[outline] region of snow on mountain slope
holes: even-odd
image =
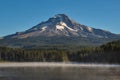
[[[30,29],[23,32],[21,32],[11,35],[4,37],[7,38],[5,37],[16,38],[26,38],[31,37],[44,36],[48,37],[53,36],[63,36],[78,37],[83,37],[98,38],[112,38],[116,37],[116,34],[114,34],[110,32],[104,30],[98,29],[97,29],[83,25],[80,24],[72,20],[67,16],[64,14],[59,14],[55,15],[56,16],[50,18],[46,21],[45,22],[41,22],[41,23],[31,28]]]

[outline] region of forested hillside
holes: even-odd
[[[17,62],[30,62],[34,61],[41,62],[82,62],[99,63],[120,63],[120,40],[116,41],[110,42],[104,45],[102,45],[99,47],[90,47],[82,48],[78,47],[77,49],[63,49],[53,48],[55,47],[48,49],[50,48],[44,49],[22,49],[14,48],[0,47],[0,61],[4,61]]]

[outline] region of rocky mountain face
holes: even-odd
[[[117,37],[117,35],[112,33],[111,32],[99,29],[97,29],[83,25],[80,24],[72,20],[67,16],[64,14],[59,14],[55,15],[56,16],[50,18],[46,21],[45,22],[41,22],[41,23],[35,26],[30,29],[23,32],[18,32],[15,34],[4,37],[7,38],[19,38],[17,39],[32,37],[44,36],[48,37],[59,36],[76,37],[83,37],[88,38],[86,37],[95,38],[112,38]]]
[[[1,36],[0,39],[3,39]]]
[[[72,20],[67,16],[64,14],[58,14],[53,17],[49,18],[48,20],[37,25],[23,32],[18,32],[14,34],[10,35],[4,37],[4,39],[0,39],[0,46],[18,47],[27,48],[36,48],[45,47],[45,48],[50,46],[59,46],[68,48],[68,47],[79,46],[89,46],[94,45],[92,46],[100,45],[109,41],[116,40],[120,39],[120,35],[115,34],[108,31],[103,30],[101,29],[97,29],[80,24]]]

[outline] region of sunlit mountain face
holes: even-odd
[[[67,45],[65,44],[70,45],[72,44],[77,45],[99,45],[104,43],[110,41],[118,39],[120,39],[120,35],[112,33],[108,31],[100,29],[96,29],[76,22],[68,17],[67,15],[63,14],[58,14],[50,18],[46,21],[40,23],[27,30],[22,32],[18,32],[14,34],[10,35],[4,37],[4,39],[0,40],[0,45],[7,46],[15,46],[19,47],[30,46],[53,45],[59,45],[57,44],[63,45],[61,44]]]
[[[50,18],[46,21],[45,22],[41,22],[41,23],[23,32],[18,32],[15,34],[8,36],[5,37],[18,38],[26,38],[30,37],[45,36],[49,36],[47,37],[54,36],[65,36],[72,37],[70,36],[75,37],[89,37],[93,38],[91,37],[98,38],[112,38],[117,37],[117,35],[112,33],[111,32],[100,29],[97,29],[83,25],[78,23],[74,21],[64,14],[59,14],[55,15],[56,16]]]

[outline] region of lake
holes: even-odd
[[[63,64],[61,64],[58,66],[52,66],[48,65],[50,66],[43,65],[45,66],[40,66],[36,65],[32,66],[28,65],[30,66],[24,66],[26,67],[22,66],[20,67],[16,64],[13,65],[17,65],[13,67],[13,66],[8,65],[10,66],[9,67],[5,66],[5,65],[1,67],[0,68],[0,80],[120,80],[120,67],[118,66],[111,66],[109,67],[108,65],[104,67],[105,66],[87,66],[89,67],[85,66],[60,66]],[[53,64],[56,65],[58,64]],[[2,65],[1,63],[0,65]],[[40,65],[42,65],[41,63]],[[72,65],[74,65],[73,63]]]

